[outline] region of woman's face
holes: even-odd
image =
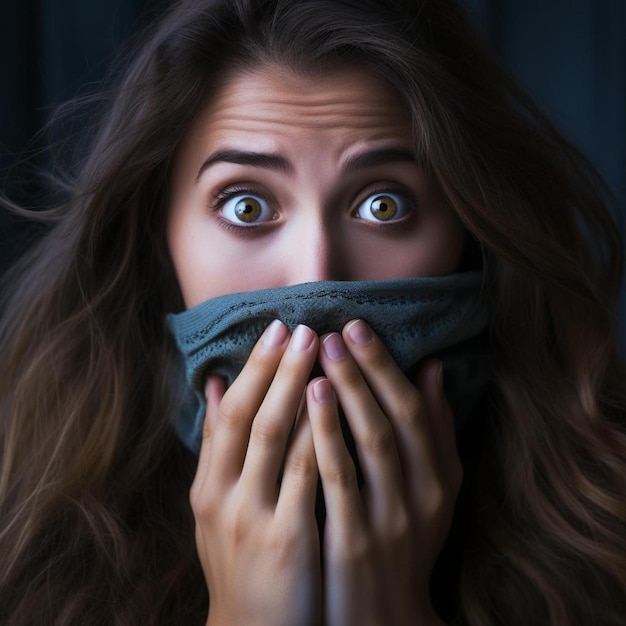
[[[186,306],[191,307],[209,298],[236,292],[322,280],[358,280],[404,278],[451,273],[458,266],[464,243],[463,227],[434,182],[428,179],[413,154],[411,122],[394,91],[384,80],[364,69],[345,67],[310,78],[276,67],[236,74],[211,95],[211,100],[179,149],[173,172],[167,230],[168,245]]]

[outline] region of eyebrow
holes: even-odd
[[[264,168],[288,173],[292,171],[292,167],[287,159],[279,155],[225,149],[213,153],[204,161],[200,168],[196,178],[196,182],[208,168],[218,163],[223,162]]]
[[[290,174],[294,170],[292,165],[284,156],[268,153],[262,153],[225,149],[214,152],[204,161],[199,169],[196,179],[196,183],[207,169],[218,163],[230,163],[263,168]],[[349,156],[342,168],[343,173],[348,173],[357,170],[397,162],[406,162],[417,163],[417,158],[413,151],[401,148],[383,148],[364,152]]]
[[[361,169],[383,165],[390,163],[404,162],[417,163],[417,158],[414,152],[408,149],[396,148],[384,148],[375,150],[367,151],[350,156],[343,165],[343,171],[346,173]]]

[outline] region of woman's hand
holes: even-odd
[[[327,513],[323,552],[325,604],[325,622],[330,625],[405,624],[418,625],[442,624],[429,603],[429,582],[432,569],[450,528],[454,505],[462,480],[462,470],[456,449],[452,413],[442,391],[440,363],[433,360],[424,364],[418,375],[417,388],[406,379],[381,342],[363,321],[353,321],[344,328],[342,335],[334,333],[323,338],[319,358],[326,377],[312,381],[307,390],[307,403]],[[359,491],[354,464],[342,438],[334,390],[354,436],[365,485]]]
[[[210,595],[209,624],[240,624],[303,625],[319,623],[321,615],[321,573],[319,539],[314,510],[318,475],[310,425],[303,397],[319,344],[318,336],[305,326],[297,328],[290,340],[288,329],[278,321],[268,327],[254,349],[242,372],[225,393],[223,380],[209,376],[206,387],[207,409],[198,469],[190,495],[196,522],[196,543]],[[295,421],[295,429],[288,444]]]

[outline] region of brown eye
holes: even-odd
[[[239,221],[250,223],[255,222],[261,215],[263,208],[260,202],[256,199],[252,197],[243,197],[234,205],[234,214]]]
[[[377,223],[392,222],[396,222],[404,218],[412,211],[416,208],[416,202],[412,195],[399,191],[395,193],[388,192],[372,194],[367,197],[359,205],[356,211],[355,216],[365,221]]]
[[[227,193],[230,197],[220,201],[221,206],[220,212],[224,219],[234,225],[238,225],[244,227],[249,226],[253,226],[276,219],[275,214],[267,202],[261,197],[254,195],[247,195],[245,191],[239,192],[228,191]]]
[[[369,210],[372,216],[379,220],[386,221],[393,219],[396,215],[398,211],[398,206],[394,198],[388,195],[381,195],[375,197],[371,202],[369,206]]]

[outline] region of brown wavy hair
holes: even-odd
[[[205,623],[209,597],[195,551],[193,519],[187,499],[196,461],[176,439],[171,425],[178,408],[176,354],[164,323],[164,313],[183,308],[163,235],[170,169],[179,143],[226,69],[280,63],[301,72],[318,72],[336,64],[359,63],[381,74],[398,91],[413,119],[415,151],[459,215],[481,255],[492,321],[489,328],[493,383],[469,444],[461,442],[466,477],[454,533],[462,549],[438,606],[445,618],[469,625],[619,626],[626,617],[626,398],[624,369],[616,354],[616,297],[622,264],[621,239],[606,204],[608,193],[590,165],[557,131],[478,41],[460,7],[452,0],[188,0],[174,5],[161,21],[146,31],[114,87],[100,97],[100,123],[91,124],[64,203],[37,217],[13,205],[12,210],[49,222],[49,230],[9,273],[3,291],[0,337],[0,401],[2,446],[0,558],[0,621],[12,624],[136,624]]]

